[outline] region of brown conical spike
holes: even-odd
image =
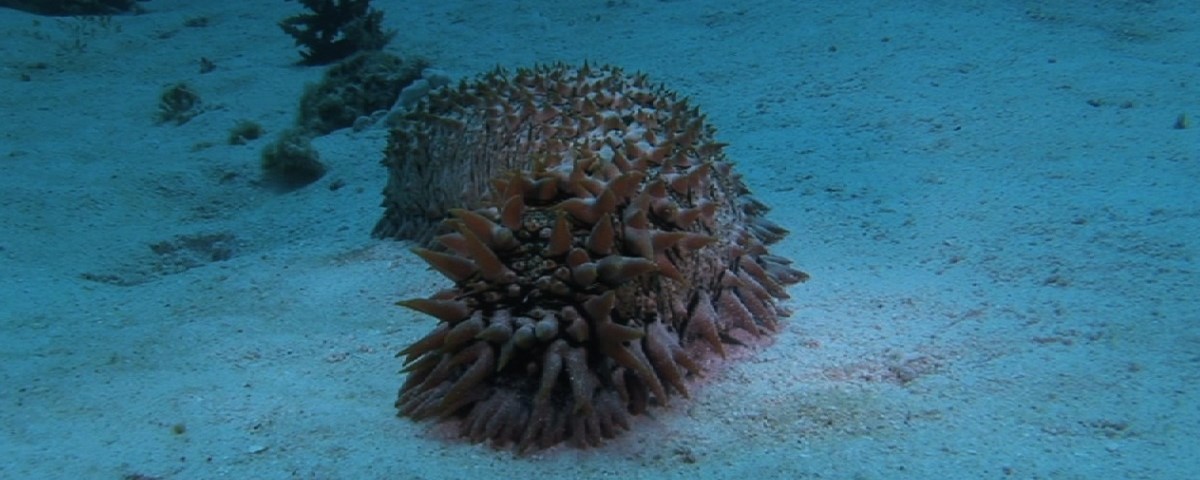
[[[615,212],[617,207],[618,199],[612,190],[606,188],[595,200],[593,208],[594,214],[598,216]]]
[[[636,228],[633,226],[635,222],[627,221],[623,231],[623,245],[626,251],[646,259],[653,259],[655,255],[652,238],[651,231],[645,228]]]
[[[790,296],[782,286],[773,278],[753,259],[747,256],[743,256],[736,262],[739,269],[739,276],[745,274],[754,280],[771,294],[774,298],[785,299],[790,298]]]
[[[447,351],[455,351],[460,346],[475,339],[483,330],[485,326],[482,312],[477,310],[468,319],[463,321],[452,327],[445,337],[442,348]]]
[[[742,211],[748,215],[756,216],[764,214],[770,209],[765,204],[753,196],[747,195],[743,195],[737,199],[737,205]]]
[[[614,164],[621,172],[631,172],[632,166],[623,153],[619,150],[614,150],[611,157],[610,162]]]
[[[567,266],[572,268],[592,260],[585,250],[581,248],[573,248],[567,255],[566,262]]]
[[[673,136],[677,135],[680,128],[680,118],[676,115],[670,115],[663,125],[663,129],[669,136]],[[662,98],[658,98],[655,105],[656,109],[661,110],[665,109],[666,105],[666,99]]]
[[[600,118],[597,114],[592,116],[581,116],[574,118],[577,122],[578,131],[583,132],[589,132],[596,128],[597,122]]]
[[[548,245],[545,252],[546,256],[555,257],[566,254],[571,249],[573,237],[571,232],[569,223],[564,214],[559,214],[556,219],[555,224],[551,231]]]
[[[618,285],[643,274],[657,271],[657,266],[655,262],[644,258],[636,257],[626,257],[615,255],[611,255],[596,262],[599,280],[611,285]]]
[[[711,297],[704,291],[699,291],[688,322],[685,333],[688,337],[702,337],[709,346],[723,358],[726,356],[717,327],[718,316],[713,306]]]
[[[580,222],[590,225],[594,225],[605,214],[614,212],[617,205],[617,199],[610,190],[605,190],[598,198],[582,198],[576,197],[570,198],[559,203],[556,206],[559,210],[564,211]]]
[[[678,169],[686,169],[692,165],[692,158],[686,150],[678,150],[668,162]]]
[[[646,355],[657,373],[673,388],[687,399],[689,395],[682,374],[676,361],[672,350],[678,348],[673,340],[673,336],[667,331],[662,322],[654,322],[646,326],[645,349]]]
[[[460,223],[459,232],[464,238],[469,253],[478,267],[483,278],[496,283],[507,284],[516,280],[516,274],[506,266],[502,262],[493,250],[480,239],[466,226]]]
[[[787,235],[789,231],[781,226],[771,221],[761,217],[751,219],[750,224],[751,230],[758,239],[766,244],[772,244],[777,242]]]
[[[712,163],[703,163],[691,169],[686,175],[688,182],[688,186],[691,191],[694,191],[703,187],[711,174],[712,167]]]
[[[456,208],[449,211],[453,215],[477,237],[486,243],[491,249],[507,250],[516,246],[516,241],[511,230],[495,223],[477,212]]]
[[[690,190],[690,182],[687,174],[671,174],[666,176],[669,185],[671,190],[681,195],[687,195]]]
[[[692,208],[685,208],[678,211],[673,219],[671,219],[671,223],[678,228],[688,228],[700,217],[703,212],[699,207],[694,207]]]
[[[601,195],[607,184],[592,176],[585,176],[578,182],[576,190],[579,196],[597,197]]]
[[[450,209],[450,215],[453,215],[465,226],[481,240],[488,240],[492,234],[492,229],[497,227],[495,223],[485,217],[473,211],[460,209]]]
[[[771,305],[770,300],[765,300],[757,295],[759,294],[753,291],[753,285],[746,285],[745,287],[736,289],[736,294],[748,311],[752,314],[756,321],[772,331],[777,331],[777,315]]]
[[[655,128],[645,128],[643,131],[643,138],[648,144],[653,145],[659,145],[659,147],[665,146],[671,144],[668,142],[663,142],[661,146],[659,140]]]
[[[566,179],[560,177],[560,181],[564,181],[568,184],[566,191],[574,193],[572,191],[576,185],[581,183],[587,176],[586,167],[579,158],[575,158],[570,171],[566,173]]]
[[[724,147],[728,145],[724,143],[708,142],[697,147],[696,152],[701,158],[711,158],[719,155]]]
[[[666,254],[657,254],[655,260],[655,261],[659,274],[670,279],[685,285],[689,284],[688,280],[684,278],[682,274]]]
[[[587,98],[583,98],[579,103],[578,107],[580,114],[586,117],[591,117],[596,115],[598,111],[598,107],[592,100]]]
[[[665,161],[672,151],[673,147],[672,142],[667,141],[657,146],[652,149],[648,156],[649,161],[654,164],[663,166],[663,170],[670,171],[674,170],[674,167],[669,163],[663,163]]]
[[[404,364],[407,366],[416,359],[427,353],[437,351],[443,343],[446,334],[450,329],[448,323],[440,323],[437,327],[426,336],[396,353],[396,357],[405,356]]]
[[[768,291],[758,282],[746,273],[746,271],[740,269],[736,275],[724,275],[721,280],[721,285],[735,287],[740,295],[747,292],[752,293],[760,299],[769,302],[772,297]]]
[[[645,173],[641,172],[627,172],[619,175],[611,181],[606,184],[605,188],[611,190],[618,202],[622,202],[632,197],[636,192],[638,186],[645,177]]]
[[[665,198],[667,195],[666,185],[662,179],[656,179],[648,183],[647,183],[643,190],[644,193],[654,198]]]
[[[635,342],[626,345],[621,341],[615,340],[621,336],[614,333],[616,329],[635,330],[641,338],[645,334],[639,329],[618,325],[610,320],[602,323],[596,327],[597,344],[602,353],[613,359],[616,363],[632,371],[662,406],[668,405],[669,401],[662,383],[654,372],[644,354],[639,343]]]
[[[784,284],[792,284],[807,281],[810,277],[806,273],[791,267],[789,261],[772,256],[763,255],[759,257],[765,270],[778,282]]]
[[[560,111],[553,107],[548,107],[538,111],[534,117],[534,124],[543,125],[550,123],[552,120],[560,115]]]
[[[603,132],[613,131],[614,130],[623,131],[626,127],[620,116],[612,112],[605,112],[602,116],[601,126],[603,127]]]
[[[608,315],[605,315],[602,321],[598,321],[595,327],[596,335],[602,350],[606,350],[606,353],[611,355],[610,350],[624,350],[623,342],[638,340],[644,337],[644,332],[640,329],[628,326],[616,324]],[[630,365],[638,362],[627,362],[618,360],[619,363],[628,368],[635,369],[639,369],[639,367]]]
[[[455,355],[451,360],[451,364],[457,366],[468,362],[472,363],[450,387],[442,398],[437,415],[441,417],[449,416],[466,404],[477,399],[469,394],[474,388],[491,375],[495,356],[490,345],[484,342],[478,342]]]
[[[583,312],[594,322],[598,322],[603,318],[607,318],[615,304],[615,292],[609,290],[600,295],[588,298],[583,304]]]
[[[409,386],[418,384],[423,380],[423,376],[431,371],[436,365],[441,357],[437,355],[422,355],[415,361],[411,361],[407,360],[400,372],[410,373],[409,379],[406,379],[405,384]],[[445,323],[440,325],[444,327]]]
[[[503,190],[505,197],[520,196],[524,196],[534,189],[534,183],[532,179],[522,173],[515,173],[507,177],[507,184],[505,190]]]
[[[415,247],[411,251],[420,257],[436,270],[452,281],[458,283],[466,280],[479,271],[474,263],[468,259],[455,255],[447,254],[434,251],[419,247]]]
[[[417,418],[427,418],[429,414],[424,407],[428,404],[441,398],[436,391],[427,386],[430,377],[437,376],[440,382],[445,379],[444,370],[449,370],[444,365],[449,363],[449,357],[442,357],[436,365],[421,375],[422,380],[418,383],[410,383],[411,388],[406,389],[399,397],[395,403],[395,407],[400,411],[401,415]]]
[[[733,327],[739,328],[752,334],[757,337],[763,333],[754,320],[753,316],[745,306],[730,289],[724,289],[718,295],[716,312],[721,318],[728,319]],[[730,275],[727,271],[725,275]]]
[[[690,233],[677,244],[682,248],[688,250],[697,250],[703,248],[716,242],[717,238],[712,236],[695,233]]]
[[[551,176],[545,176],[533,182],[532,187],[526,195],[532,199],[538,201],[543,202],[551,200],[557,196],[559,191],[557,179]]]
[[[671,232],[661,231],[651,231],[650,235],[652,252],[656,254],[665,250],[677,244],[692,235],[691,233],[682,231],[675,231]]]
[[[640,204],[635,197],[635,201],[630,203],[626,208],[623,214],[623,221],[627,228],[641,229],[645,229],[649,228],[649,220],[646,213],[648,206],[644,204]],[[639,195],[638,198],[648,198],[643,195]]]
[[[608,161],[604,161],[602,162],[598,162],[592,173],[593,177],[600,179],[604,182],[609,182],[615,179],[623,173],[616,165]]]
[[[403,306],[432,316],[442,321],[450,323],[456,323],[467,318],[471,312],[469,308],[465,302],[458,300],[438,300],[419,298],[397,302],[397,305]]]
[[[625,154],[627,158],[637,161],[649,163],[648,155],[646,153],[639,145],[635,139],[626,137],[623,143]]]
[[[615,241],[615,235],[610,214],[605,214],[594,226],[586,240],[586,246],[589,251],[596,255],[601,256],[608,255],[612,253]]]
[[[449,233],[435,237],[436,242],[444,246],[451,251],[462,256],[468,255],[465,239],[460,234],[454,233]]]
[[[513,195],[505,202],[501,211],[501,223],[504,227],[514,231],[518,230],[522,228],[522,221],[525,209],[525,205],[523,195]]]

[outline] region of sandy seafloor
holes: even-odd
[[[338,131],[314,141],[330,173],[304,190],[279,195],[260,186],[259,151],[293,121],[299,94],[323,69],[294,65],[299,55],[275,22],[301,10],[296,2],[200,2],[153,0],[143,15],[114,17],[107,25],[0,10],[0,269],[0,479],[137,479],[804,478],[1186,479],[1200,473],[1200,249],[1200,15],[1191,1],[569,1],[376,1],[397,36],[387,50],[406,57],[423,56],[457,80],[489,69],[585,59],[644,72],[703,107],[750,186],[792,235],[774,248],[813,276],[790,290],[792,315],[773,344],[708,376],[692,397],[638,419],[633,431],[597,450],[554,449],[527,457],[430,436],[429,425],[396,418],[391,402],[402,379],[394,352],[431,328],[433,322],[392,304],[446,285],[401,243],[369,238],[381,210],[383,127]],[[159,92],[183,80],[199,93],[208,110],[182,126],[155,124]],[[245,146],[227,145],[228,130],[241,118],[260,122],[269,134]],[[213,60],[217,70],[200,75],[199,58]],[[1191,116],[1191,128],[1172,127],[1180,113]],[[214,247],[233,256],[210,263]]]

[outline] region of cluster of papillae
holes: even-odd
[[[400,352],[408,375],[395,402],[400,414],[416,419],[458,419],[460,434],[472,441],[514,446],[520,452],[567,442],[580,446],[596,445],[630,427],[630,418],[653,405],[667,405],[670,395],[688,396],[687,384],[708,355],[725,356],[725,343],[744,343],[775,330],[783,309],[775,301],[788,297],[784,287],[807,278],[785,259],[768,254],[765,246],[780,239],[787,231],[761,217],[768,208],[751,196],[725,159],[702,115],[669,92],[612,68],[574,68],[558,65],[518,71],[513,77],[499,71],[433,94],[392,133],[386,161],[391,176],[385,198],[386,213],[376,234],[434,240],[414,252],[455,284],[427,299],[406,300],[402,305],[435,317],[439,323],[431,333]]]

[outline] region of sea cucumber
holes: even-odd
[[[390,173],[384,193],[385,214],[374,229],[376,236],[413,239],[422,244],[412,251],[454,284],[430,297],[398,302],[438,320],[434,330],[401,351],[407,375],[395,405],[403,417],[456,422],[461,437],[526,452],[565,443],[581,447],[596,446],[632,427],[632,417],[679,396],[687,397],[690,378],[701,374],[703,359],[726,356],[727,345],[752,342],[778,330],[788,286],[808,278],[788,260],[768,253],[767,246],[785,237],[787,230],[765,218],[768,207],[751,195],[714,138],[715,132],[697,108],[640,74],[629,75],[617,68],[555,64],[508,72],[498,69],[475,80],[436,90],[402,118],[390,136],[384,163]]]

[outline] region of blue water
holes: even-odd
[[[561,61],[609,63],[646,74],[704,109],[749,187],[773,209],[768,217],[793,232],[772,251],[794,260],[813,280],[790,289],[792,313],[771,345],[749,351],[699,380],[692,396],[639,418],[629,433],[597,450],[555,449],[527,457],[446,439],[439,429],[396,418],[392,403],[402,378],[394,352],[428,332],[432,323],[393,304],[446,286],[399,242],[371,239],[386,172],[379,164],[387,139],[387,123],[373,117],[311,141],[328,171],[313,184],[283,193],[266,185],[260,165],[262,149],[292,126],[305,85],[320,80],[324,67],[297,65],[301,55],[276,23],[303,10],[299,2],[197,2],[154,0],[139,14],[101,18],[45,17],[0,7],[0,233],[0,478],[567,478],[1095,478],[1188,479],[1200,470],[1194,439],[1200,431],[1200,320],[1197,316],[1200,158],[1200,11],[1186,1],[935,2],[649,1],[374,1],[395,36],[384,50],[406,58],[421,57],[454,82],[489,70]],[[160,93],[183,81],[202,101],[182,125],[157,119]],[[262,125],[264,137],[230,145],[230,129],[245,119]]]

